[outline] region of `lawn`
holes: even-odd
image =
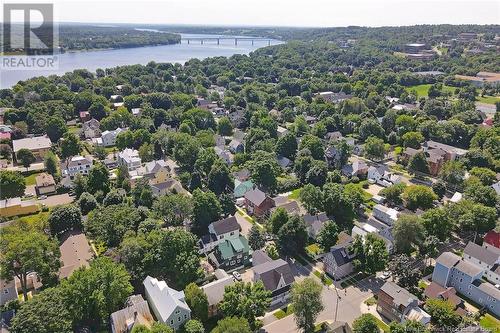
[[[475,99],[480,102],[482,103],[491,104],[495,104],[496,102],[500,102],[500,97],[492,96],[479,96]]]
[[[322,283],[326,285],[327,286],[329,286],[333,284],[333,280],[328,277],[327,275],[316,270],[314,270],[313,273],[316,276],[322,281]]]
[[[384,322],[378,318],[374,316],[377,322],[377,326],[384,332],[387,333],[391,332],[390,331],[389,325],[388,325]]]
[[[485,314],[485,315],[481,317],[479,322],[481,327],[491,330],[491,332],[496,333],[500,332],[500,320],[496,319],[496,318],[489,314]]]
[[[307,254],[314,258],[317,255],[322,253],[322,249],[320,247],[317,243],[313,243],[305,247],[305,250]]]
[[[281,319],[285,318],[285,317],[290,315],[294,313],[293,305],[291,304],[286,307],[282,309],[280,309],[273,314],[278,320]]]
[[[40,173],[34,173],[27,176],[25,178],[25,183],[27,186],[31,185],[35,185],[36,183],[36,176]]]
[[[374,296],[372,297],[371,297],[364,301],[365,304],[369,306],[375,305],[377,304],[377,300],[375,296]]]
[[[288,199],[293,200],[298,200],[299,198],[301,188],[299,188],[294,190],[293,190],[289,196],[288,195]]]
[[[419,85],[407,87],[405,88],[409,92],[415,90],[417,93],[418,97],[428,97],[428,92],[431,86],[431,84],[423,84]],[[456,87],[454,87],[443,85],[443,87],[442,91],[445,92],[449,92],[453,94],[454,94]]]

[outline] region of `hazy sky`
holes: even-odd
[[[446,23],[453,24],[500,24],[500,0],[471,0],[467,1],[445,0],[148,0],[144,1],[102,0],[54,0],[57,20],[64,22],[148,23],[157,24],[181,24],[271,26],[345,26],[349,25],[372,26],[385,26]],[[13,2],[20,2],[15,0],[9,0]]]

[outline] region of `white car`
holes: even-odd
[[[46,195],[42,195],[38,197],[38,200],[42,200],[47,199],[47,196]]]
[[[232,274],[235,280],[240,281],[241,281],[242,278],[240,273],[236,271],[235,270]]]
[[[382,271],[381,277],[382,279],[387,280],[391,275],[391,273],[386,271],[384,271],[383,273]]]

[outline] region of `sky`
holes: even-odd
[[[54,3],[56,21],[65,22],[108,23],[190,24],[201,25],[276,26],[321,27],[335,27],[352,25],[367,26],[393,26],[423,24],[500,24],[500,0],[325,0],[147,0],[143,1],[117,0],[43,0],[44,3]],[[21,2],[25,0],[3,0],[7,2]],[[30,0],[26,2],[36,2],[39,0]]]

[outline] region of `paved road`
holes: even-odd
[[[246,237],[247,237],[249,233],[251,228],[252,228],[252,224],[248,221],[237,211],[235,215],[236,218],[242,230],[241,231],[242,234]]]
[[[40,204],[44,204],[48,207],[53,207],[59,205],[67,204],[72,203],[75,199],[75,197],[70,195],[66,193],[62,194],[49,196],[46,199],[42,200],[37,200],[36,202]]]
[[[337,310],[337,320],[351,323],[362,314],[363,302],[377,292],[384,281],[373,277],[360,281],[355,285],[342,290],[338,289],[338,294],[339,298],[337,307],[337,295],[336,291],[325,286],[323,289],[322,294],[324,309],[317,318],[317,322],[330,321],[334,321],[335,317],[335,313]],[[299,332],[296,326],[293,314],[280,320],[276,320],[268,324],[264,321],[265,325],[261,331],[268,333],[295,333]]]

